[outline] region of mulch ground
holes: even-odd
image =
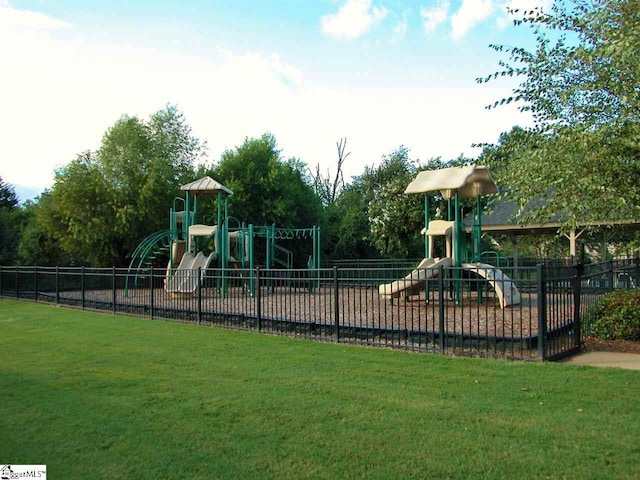
[[[601,351],[612,352],[633,353],[640,354],[640,341],[616,340],[604,340],[593,337],[585,337],[584,342],[584,351]]]

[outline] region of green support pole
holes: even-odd
[[[430,258],[429,244],[428,237],[426,234],[429,226],[429,198],[428,194],[425,194],[424,206],[426,207],[424,208],[425,232],[424,238],[425,244],[425,258]]]
[[[187,191],[185,197],[186,198],[185,205],[185,211],[183,219],[183,231],[184,237],[187,241],[186,248],[187,252],[191,252],[191,240],[188,233],[190,224],[190,196]]]
[[[226,298],[227,291],[228,285],[228,277],[227,279],[228,272],[229,250],[228,227],[228,197],[225,196],[224,201],[224,211],[223,228],[221,233],[222,241],[222,250],[223,254],[222,259],[222,298]],[[221,196],[221,192],[219,192],[220,197]]]
[[[474,259],[472,259],[476,262],[481,262],[482,244],[482,207],[481,196],[477,194],[476,207],[477,212],[476,223],[473,229]],[[478,282],[476,287],[477,293],[478,303],[482,303],[483,299],[483,294],[482,283]]]
[[[271,260],[272,262],[271,253],[271,238],[272,232],[271,227],[266,227],[266,269],[270,269],[271,267]]]
[[[221,265],[223,256],[222,241],[222,192],[218,190],[217,199],[217,221],[216,223],[217,227],[216,231],[217,241],[217,247],[220,251],[218,253],[218,257]]]
[[[456,190],[454,200],[454,214],[453,251],[454,257],[453,261],[454,271],[454,300],[456,304],[460,304],[461,298],[461,277],[459,268],[461,263],[461,254],[462,246],[460,240],[460,214],[459,195],[459,191]]]
[[[316,229],[317,240],[316,245],[315,265],[316,271],[317,281],[316,288],[320,288],[320,278],[321,272],[320,274],[321,262],[321,228],[318,226]]]
[[[194,224],[196,224],[200,223],[199,221],[198,202],[198,197],[199,196],[195,195],[193,197],[193,202],[194,220]]]
[[[317,251],[315,263],[316,268],[320,269],[321,267],[321,229],[318,225],[317,230],[317,243],[316,241],[317,247]]]
[[[250,277],[249,286],[250,294],[253,298],[255,290],[255,276],[254,278],[255,273],[254,268],[255,268],[254,261],[254,227],[251,223],[248,228],[249,228],[249,264],[250,274],[249,272]]]

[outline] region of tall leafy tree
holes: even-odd
[[[512,97],[500,100],[494,106],[516,101],[522,110],[531,112],[536,123],[534,130],[543,135],[533,147],[514,151],[504,171],[503,179],[512,188],[511,195],[522,207],[521,220],[525,222],[561,218],[567,228],[593,221],[613,219],[636,218],[640,217],[640,195],[635,180],[640,172],[640,63],[640,11],[637,0],[575,0],[555,2],[549,12],[538,11],[526,12],[515,24],[531,28],[536,40],[536,48],[532,51],[519,47],[492,46],[509,57],[500,63],[501,70],[478,81],[484,82],[503,76],[516,76],[523,79]],[[531,209],[533,200],[544,199],[544,207]]]
[[[7,183],[0,177],[0,265],[5,265],[14,264],[17,260],[17,249],[19,241],[20,229],[20,212],[18,199],[13,186]]]
[[[211,174],[214,178],[232,190],[234,194],[230,200],[230,213],[242,221],[256,225],[270,225],[274,223],[281,227],[294,228],[302,228],[322,223],[323,214],[320,200],[314,191],[310,179],[306,176],[307,166],[297,159],[282,160],[274,135],[265,134],[258,138],[247,138],[242,145],[232,150],[228,150],[223,153],[219,163],[212,169]]]
[[[409,156],[409,151],[405,146],[401,146],[389,154],[383,156],[381,163],[376,167],[366,167],[364,173],[355,179],[354,184],[361,189],[366,205],[370,231],[370,241],[382,256],[397,257],[416,257],[420,255],[422,242],[420,232],[424,222],[423,205],[423,199],[418,196],[404,194],[405,188],[415,177],[420,168],[419,162],[411,160]]]
[[[193,135],[181,112],[175,106],[168,106],[144,121],[136,117],[123,116],[105,133],[99,151],[85,153],[57,171],[52,189],[40,202],[36,218],[47,237],[54,239],[71,263],[98,266],[125,265],[127,257],[144,237],[153,232],[168,227],[168,212],[174,197],[180,194],[180,185],[194,179],[196,163],[203,159],[204,147]],[[32,245],[38,242],[37,230],[30,233]]]

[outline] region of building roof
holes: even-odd
[[[558,216],[545,222],[526,224],[520,224],[517,219],[519,208],[516,203],[499,197],[493,197],[487,202],[487,206],[483,209],[482,220],[482,231],[508,235],[526,235],[557,234],[563,223],[563,219]],[[616,226],[632,230],[640,230],[640,221],[624,219],[617,220],[590,221],[579,225],[579,229],[596,226]],[[469,214],[463,220],[466,230],[470,231],[474,221],[473,215]],[[542,200],[534,201],[529,204],[528,208],[535,208],[542,205]]]

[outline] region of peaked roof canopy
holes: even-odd
[[[439,190],[445,199],[451,198],[457,190],[460,194],[460,198],[473,198],[479,195],[485,195],[498,192],[497,186],[493,180],[487,166],[482,166],[473,165],[464,167],[452,167],[436,170],[430,170],[419,172],[415,179],[407,186],[405,193],[409,194],[416,193],[426,193]]]
[[[219,192],[225,195],[233,195],[232,191],[223,185],[207,176],[182,186],[180,190],[187,191],[192,194],[207,195],[213,195]]]

